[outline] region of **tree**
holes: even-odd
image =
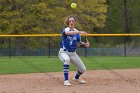
[[[140,24],[139,25],[140,18],[138,17],[139,13],[139,9],[140,7],[139,5],[140,1],[138,0],[107,0],[109,1],[109,5],[108,18],[107,23],[108,33],[139,33],[139,31],[140,29],[138,28]],[[115,44],[115,45],[118,44],[122,44],[124,43],[124,38],[120,38],[114,37],[114,39],[110,39],[106,40],[109,41]],[[134,41],[133,40],[137,37],[127,37],[126,41],[125,41],[126,43],[130,43]]]
[[[99,27],[103,27],[105,26],[106,18],[107,18],[106,15],[107,9],[106,0],[90,0],[86,1],[84,0],[80,0],[74,1],[77,3],[78,7],[75,9],[73,9],[70,7],[71,1],[61,0],[1,0],[0,3],[1,4],[0,9],[0,18],[1,16],[0,23],[1,21],[0,29],[0,33],[7,34],[15,34],[34,33],[59,33],[58,30],[60,30],[63,26],[63,22],[64,18],[68,15],[75,15],[79,20],[79,24],[77,24],[78,28],[83,29],[87,29],[90,31],[92,31],[93,26]],[[55,27],[54,25],[55,23]]]
[[[61,31],[64,27],[64,21],[65,17],[69,15],[73,15],[77,17],[78,21],[77,28],[79,28],[79,30],[86,30],[90,33],[94,33],[93,28],[96,27],[102,28],[105,26],[106,18],[107,18],[106,14],[108,5],[106,4],[106,0],[75,0],[75,4],[76,2],[78,6],[76,9],[72,9],[69,5],[73,2],[69,0],[0,0],[0,26],[0,34],[36,34],[57,33],[61,33]],[[27,48],[33,47],[31,48],[39,47],[43,46],[42,44],[47,43],[47,42],[46,38],[42,38],[41,40],[33,38],[20,38],[16,37],[16,38],[11,40],[15,40],[15,47],[14,45],[12,46],[19,49],[29,47]],[[57,40],[54,41],[54,45],[58,44],[59,43],[55,43],[60,41]],[[23,44],[19,44],[22,42]],[[26,44],[25,46],[24,44],[25,42]],[[44,45],[44,47],[46,47],[46,45]],[[27,42],[30,41],[32,42]]]

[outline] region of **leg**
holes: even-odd
[[[63,64],[64,77],[64,85],[72,85],[67,81],[69,80],[68,76],[69,72],[69,65],[70,59],[68,55],[69,54],[67,54],[64,52],[59,52],[58,56],[59,54],[59,59],[63,62],[64,66]]]
[[[71,61],[78,69],[77,73],[76,74],[75,79],[77,79],[78,80],[81,75],[86,71],[86,68],[79,56],[75,53],[72,57],[71,55]]]

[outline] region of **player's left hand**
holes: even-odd
[[[90,47],[90,44],[88,40],[87,41],[84,45],[86,48]]]
[[[79,46],[88,48],[89,46],[90,48],[90,44],[89,41],[85,41],[87,42],[81,42],[77,45]]]

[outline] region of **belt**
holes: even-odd
[[[75,50],[68,50],[64,49],[64,51],[71,52],[75,52]]]

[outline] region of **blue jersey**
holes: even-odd
[[[69,51],[75,51],[76,47],[77,47],[77,43],[80,42],[80,34],[68,35],[65,34],[65,32],[70,31],[70,28],[68,27],[64,29],[62,33],[62,39],[60,44],[60,48],[62,48]],[[74,30],[76,31],[75,27]]]

